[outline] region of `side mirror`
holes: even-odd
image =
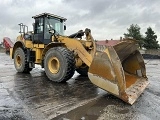
[[[66,25],[64,25],[64,30],[66,30]]]

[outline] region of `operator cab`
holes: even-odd
[[[33,42],[35,43],[50,44],[48,43],[52,42],[52,37],[53,33],[55,35],[64,35],[64,30],[66,29],[66,25],[65,27],[64,22],[68,19],[59,16],[47,13],[44,13],[31,17],[35,19],[35,22],[33,26],[34,27],[34,31]]]

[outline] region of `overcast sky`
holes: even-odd
[[[144,36],[146,29],[150,26],[155,32],[158,37],[159,42],[160,40],[160,10],[159,4],[160,6],[160,0],[103,0],[0,0],[0,42],[6,36],[11,38],[14,41],[19,33],[19,28],[18,24],[23,23],[29,26],[29,30],[32,30],[32,24],[34,21],[31,16],[46,12],[58,15],[67,18],[66,25],[67,25],[67,29],[65,33],[67,35],[74,33],[81,29],[90,28],[92,32],[93,37],[97,40],[114,39],[119,39],[125,33],[127,33],[127,28],[132,24],[138,24],[141,28],[141,32]]]

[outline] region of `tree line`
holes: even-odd
[[[157,39],[157,36],[154,31],[153,31],[151,27],[148,27],[146,33],[145,31],[145,36],[142,35],[140,31],[141,28],[136,24],[135,25],[133,24],[128,28],[127,29],[128,33],[124,33],[124,37],[126,38],[130,37],[137,40],[139,45],[142,50],[142,48],[151,49],[158,49],[160,48],[160,44],[159,46]]]

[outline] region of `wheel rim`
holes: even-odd
[[[16,64],[19,68],[21,66],[22,62],[20,55],[17,55],[16,58]]]
[[[58,57],[53,57],[49,59],[48,66],[50,72],[54,74],[58,73],[58,72],[60,68],[60,64],[58,59],[56,58]]]

